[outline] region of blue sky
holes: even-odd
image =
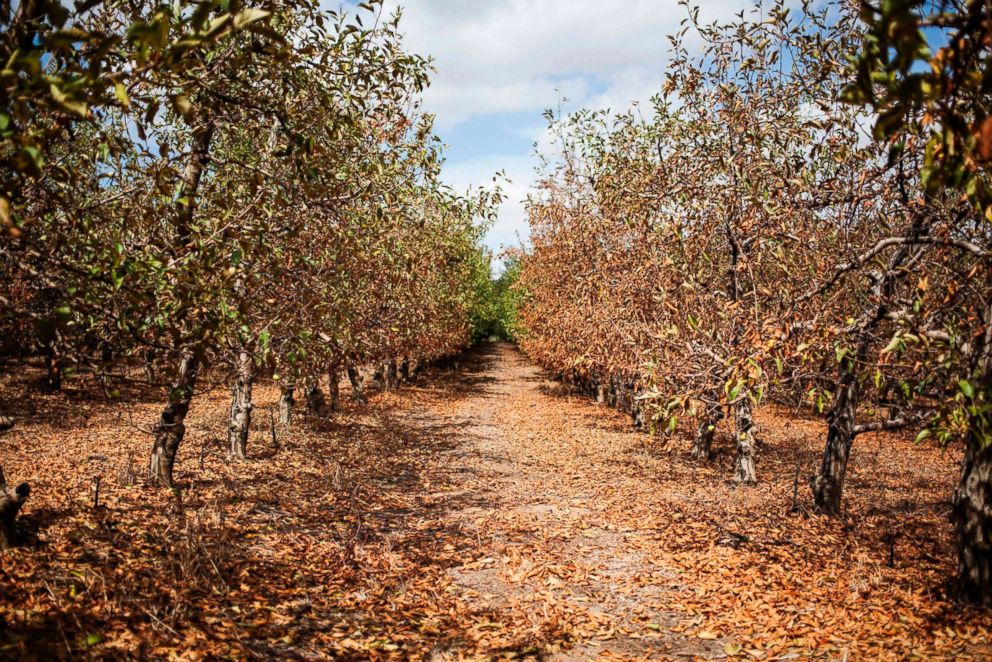
[[[425,109],[436,115],[436,130],[448,146],[445,179],[458,189],[491,183],[494,173],[503,170],[512,183],[503,187],[508,198],[485,242],[496,252],[528,237],[523,202],[534,179],[533,144],[544,137],[545,122],[541,114],[565,98],[564,111],[585,107],[627,109],[634,102],[645,104],[661,85],[668,53],[667,35],[676,31],[688,12],[674,0],[385,0],[387,12],[402,7],[402,26],[408,50],[432,57],[437,71],[424,99]],[[704,20],[723,19],[752,4],[747,0],[706,0],[702,13]]]

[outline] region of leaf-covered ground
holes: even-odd
[[[859,437],[848,480],[846,517],[836,521],[793,511],[809,501],[805,477],[814,471],[823,425],[777,409],[761,412],[760,487],[743,489],[728,482],[731,445],[721,438],[716,462],[703,466],[688,460],[686,440],[657,440],[632,430],[624,416],[564,392],[508,345],[495,343],[466,356],[454,370],[425,372],[416,383],[325,421],[300,421],[288,428],[270,424],[277,393],[270,384],[259,386],[249,462],[229,466],[223,458],[227,393],[220,387],[196,401],[178,473],[186,488],[177,495],[143,484],[149,438],[143,428],[158,413],[160,393],[130,393],[123,404],[107,401],[92,386],[47,396],[25,387],[38,371],[20,368],[0,385],[0,410],[18,416],[19,427],[0,438],[0,458],[10,480],[29,480],[34,490],[23,517],[30,545],[0,555],[0,656],[45,659],[75,656],[135,658],[480,658],[530,655],[565,660],[594,658],[905,659],[989,657],[992,614],[959,609],[945,594],[953,569],[948,508],[958,457],[895,435]],[[99,505],[94,508],[95,478],[100,477]]]

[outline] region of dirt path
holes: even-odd
[[[457,502],[449,517],[476,540],[476,548],[463,551],[474,561],[450,569],[451,591],[470,613],[487,614],[496,623],[514,623],[517,631],[503,644],[511,648],[521,626],[553,653],[555,634],[570,642],[569,650],[551,655],[555,659],[585,659],[599,655],[644,656],[708,656],[725,654],[723,643],[692,640],[670,631],[678,619],[667,609],[674,573],[644,554],[645,541],[659,537],[659,530],[619,524],[614,510],[624,493],[617,467],[630,453],[643,454],[644,436],[633,431],[623,417],[606,409],[598,412],[602,420],[590,420],[589,404],[562,399],[559,385],[549,380],[511,345],[499,343],[473,353],[458,366],[469,395],[459,400],[447,415],[429,414],[409,415],[415,425],[453,425],[464,434],[460,444],[444,453],[440,463],[450,482],[449,493],[435,496]],[[499,651],[501,642],[495,635],[492,648]],[[641,487],[648,491],[654,487],[646,482]],[[472,505],[460,506],[467,496]]]

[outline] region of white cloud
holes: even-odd
[[[669,47],[668,36],[678,30],[688,11],[675,0],[404,0],[386,0],[385,10],[390,13],[402,5],[402,26],[407,50],[432,57],[437,71],[423,101],[425,109],[436,114],[436,126],[443,135],[473,117],[507,113],[533,113],[533,118],[506,135],[518,138],[522,133],[547,148],[549,140],[540,115],[544,109],[557,107],[562,96],[569,100],[564,110],[586,107],[624,111],[637,100],[648,113],[647,101],[661,88]],[[507,200],[486,242],[494,249],[516,245],[529,234],[523,202],[534,180],[534,160],[528,150],[524,153],[478,154],[446,166],[446,179],[458,188],[489,183],[495,171],[504,170],[513,183],[505,188]],[[700,15],[704,21],[728,18],[742,8],[753,6],[749,0],[707,0]]]
[[[643,99],[661,83],[668,47],[667,36],[677,30],[687,11],[674,0],[627,0],[621,3],[598,0],[388,0],[387,10],[403,7],[402,27],[410,50],[433,56],[438,72],[426,96],[426,108],[438,114],[439,127],[449,127],[478,114],[527,110],[540,111],[557,102],[559,85],[563,94],[579,104],[599,96],[618,107],[626,107],[625,93],[633,91]],[[727,17],[748,3],[737,0],[713,0],[707,3],[702,16],[707,20]],[[607,89],[596,96],[589,89],[590,80]]]
[[[457,190],[462,191],[469,187],[491,183],[495,171],[500,168],[504,169],[510,181],[500,183],[505,200],[501,208],[499,217],[489,231],[487,244],[497,253],[504,249],[518,246],[527,239],[527,226],[524,202],[535,180],[533,167],[535,162],[526,155],[509,157],[505,156],[495,159],[491,156],[482,155],[445,165],[445,180]]]

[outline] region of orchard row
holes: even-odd
[[[56,2],[28,0],[5,8],[8,28],[0,45],[0,138],[4,178],[0,192],[0,299],[6,352],[44,352],[51,389],[71,370],[101,376],[113,395],[122,379],[144,379],[166,387],[165,405],[154,427],[148,475],[168,487],[174,484],[174,465],[192,401],[207,377],[234,384],[229,429],[229,458],[244,459],[253,407],[252,383],[261,372],[282,384],[284,410],[303,389],[311,406],[320,407],[318,377],[329,373],[332,392],[345,372],[356,381],[358,367],[378,365],[388,381],[415,365],[458,351],[472,341],[490,278],[489,256],[480,246],[481,229],[500,198],[497,190],[457,195],[440,180],[443,149],[419,103],[430,72],[429,61],[404,51],[397,16],[387,17],[378,2],[363,3],[351,13],[325,12],[316,1],[262,2],[85,2],[71,10]],[[23,497],[10,491],[4,503]]]
[[[671,41],[673,57],[664,86],[651,105],[625,114],[585,111],[566,117],[548,116],[557,147],[543,157],[543,175],[528,208],[534,248],[523,259],[519,282],[521,346],[537,362],[661,432],[692,426],[694,456],[706,460],[717,428],[732,429],[736,447],[734,480],[752,485],[761,479],[753,409],[766,400],[806,405],[828,418],[821,467],[811,480],[816,508],[839,515],[849,455],[859,433],[909,428],[920,442],[960,447],[964,464],[953,502],[963,596],[992,603],[992,191],[989,180],[992,139],[989,10],[987,2],[942,8],[915,2],[886,2],[876,11],[867,3],[859,14],[841,1],[792,11],[781,1],[724,25],[702,25],[694,11]]]

